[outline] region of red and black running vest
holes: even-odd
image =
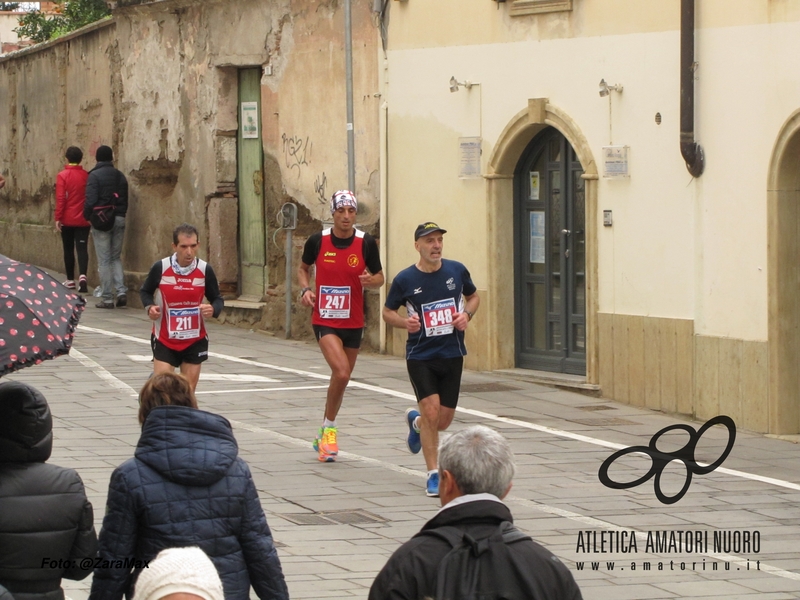
[[[356,229],[351,246],[345,249],[336,249],[331,240],[331,228],[323,230],[320,251],[315,263],[316,273],[315,277],[317,297],[312,319],[312,324],[336,328],[364,328],[363,290],[359,277],[364,271],[366,267],[363,255],[363,246],[364,232]]]
[[[162,344],[175,351],[181,351],[206,336],[206,332],[200,306],[205,295],[205,272],[207,263],[199,258],[195,270],[187,275],[179,275],[172,269],[170,256],[162,260],[162,276],[154,297],[156,303],[161,309],[161,316],[154,322],[153,333]]]

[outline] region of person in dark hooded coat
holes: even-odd
[[[95,571],[89,600],[120,600],[124,594],[130,596],[140,569],[166,548],[198,546],[207,554],[219,572],[226,600],[248,600],[251,584],[260,600],[283,600],[289,597],[278,555],[248,465],[238,455],[238,447],[228,420],[222,416],[199,410],[189,382],[178,373],[153,374],[140,393],[139,421],[144,425],[133,458],[120,465],[111,476],[105,517],[100,534],[99,564]]]
[[[86,496],[83,482],[76,471],[46,463],[52,451],[52,416],[44,396],[35,388],[20,382],[0,383],[0,589],[5,588],[15,600],[65,600],[60,579],[82,580],[91,573],[97,546],[92,507]]]

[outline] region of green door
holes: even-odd
[[[241,299],[255,301],[260,301],[265,296],[267,281],[265,240],[266,236],[264,212],[263,167],[261,132],[261,88],[260,81],[261,73],[259,67],[239,70],[239,121],[237,151],[238,168],[237,179],[239,206],[239,232]]]
[[[532,141],[521,157],[515,175],[515,288],[516,362],[519,367],[532,369],[586,375],[585,325],[586,302],[585,293],[586,280],[585,229],[585,183],[581,176],[583,171],[573,148],[562,134],[554,128],[547,128]]]

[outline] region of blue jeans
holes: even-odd
[[[124,276],[121,259],[121,255],[124,235],[126,217],[117,215],[112,229],[108,231],[102,231],[92,228],[92,235],[97,258],[102,290],[102,301],[108,303],[113,302],[115,290],[117,296],[126,295],[127,289],[124,284]]]

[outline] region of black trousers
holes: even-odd
[[[61,233],[64,255],[65,272],[68,280],[74,280],[75,262],[75,253],[78,253],[79,275],[86,275],[88,268],[88,238],[91,227],[70,227],[62,225]]]

